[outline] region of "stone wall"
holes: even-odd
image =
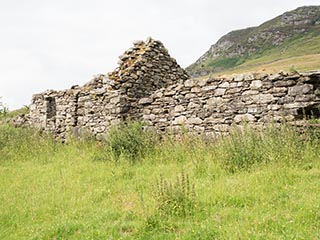
[[[133,47],[128,50],[119,57],[119,66],[112,72],[106,75],[101,74],[96,76],[89,82],[82,87],[74,86],[70,89],[61,91],[55,91],[51,90],[33,96],[28,117],[29,124],[39,129],[52,132],[60,139],[65,139],[69,133],[78,135],[84,132],[92,133],[99,137],[107,132],[110,126],[128,118],[133,119],[141,119],[143,113],[139,107],[139,103],[158,89],[168,86],[179,80],[186,81],[189,77],[186,73],[169,54],[161,42],[149,38],[146,42],[142,41],[135,42]]]
[[[168,87],[160,89],[150,96],[148,100],[144,100],[140,106],[143,110],[143,119],[149,127],[159,130],[165,130],[176,131],[180,130],[182,126],[194,132],[210,134],[220,134],[229,131],[232,124],[241,124],[246,122],[255,126],[260,126],[272,122],[293,121],[302,119],[306,117],[320,118],[320,72],[294,74],[282,73],[270,75],[266,74],[252,74],[232,76],[219,78],[208,78],[200,80],[192,79],[185,81],[181,81]]]
[[[89,82],[82,87],[74,86],[70,89],[61,91],[48,91],[33,96],[30,112],[21,122],[29,124],[39,129],[52,132],[58,138],[64,140],[69,134],[80,135],[87,132],[101,138],[111,126],[127,119],[136,119],[144,121],[150,129],[178,131],[183,127],[196,133],[215,134],[220,134],[228,132],[232,124],[240,124],[247,122],[256,126],[261,126],[270,122],[293,121],[304,118],[306,116],[320,118],[320,72],[294,74],[282,73],[270,75],[266,74],[252,74],[200,79],[190,79],[186,73],[168,53],[161,42],[149,39],[145,42],[141,41],[135,42],[133,47],[120,56],[119,65],[113,72],[106,75],[101,74],[96,76]]]
[[[37,94],[33,96],[32,103],[30,107],[30,111],[29,118],[30,124],[37,128],[54,133],[57,137],[61,138],[65,137],[68,130],[73,128],[76,124],[75,114],[77,106],[77,92],[72,89],[68,90],[60,91],[55,91],[51,90],[41,94]]]

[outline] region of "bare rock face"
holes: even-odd
[[[281,25],[285,26],[292,25],[296,26],[303,25],[311,25],[316,24],[319,19],[320,11],[320,7],[314,6],[312,7],[301,7],[297,9],[294,11],[284,13],[281,17]]]

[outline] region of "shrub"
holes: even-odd
[[[128,121],[117,126],[113,126],[109,131],[108,140],[107,138],[110,149],[110,151],[115,160],[119,160],[121,156],[125,157],[131,160],[135,160],[138,158],[143,156],[146,152],[152,145],[152,140],[151,134],[143,129],[143,123],[136,121]]]
[[[196,206],[196,202],[195,185],[190,183],[190,180],[188,174],[184,174],[182,171],[181,176],[178,175],[175,183],[170,182],[164,179],[162,175],[161,175],[159,180],[157,180],[156,185],[153,191],[153,195],[156,201],[157,206],[156,210],[159,215],[164,217],[175,216],[181,216],[183,217],[194,214],[194,211]]]
[[[8,113],[9,109],[8,108],[4,103],[0,101],[0,117],[3,116],[4,116]],[[1,96],[0,98],[1,100]]]

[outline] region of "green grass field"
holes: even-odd
[[[66,144],[57,143],[48,136],[26,129],[15,129],[6,125],[1,125],[0,133],[0,239],[320,239],[320,138],[318,133],[311,131],[300,135],[292,128],[285,126],[277,130],[272,127],[259,132],[247,130],[243,133],[235,132],[230,136],[217,139],[206,139],[184,135],[179,139],[167,136],[160,140],[149,134],[136,131],[134,135],[115,131],[107,143],[100,143],[89,140],[83,141],[71,140]]]

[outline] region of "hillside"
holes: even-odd
[[[306,7],[301,7],[279,16],[256,27],[233,31],[220,38],[210,49],[193,64],[186,68],[188,73],[194,77],[206,75],[214,73],[229,71],[234,71],[259,70],[267,67],[271,64],[275,63],[274,70],[277,70],[296,67],[299,70],[308,70],[320,68],[320,6],[310,6]],[[284,64],[282,61],[286,59],[292,59]],[[302,56],[308,57],[307,63]],[[270,71],[274,69],[268,69]]]

